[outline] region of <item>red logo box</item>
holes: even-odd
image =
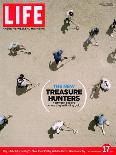
[[[45,3],[4,3],[3,6],[3,27],[45,27]]]

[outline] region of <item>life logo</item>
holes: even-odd
[[[45,3],[4,3],[3,6],[3,27],[43,27],[41,28],[45,27]]]

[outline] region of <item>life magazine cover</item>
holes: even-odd
[[[113,147],[116,147],[116,0],[0,0],[0,25],[1,23],[0,32],[0,103],[0,146],[3,147],[31,147],[100,147],[106,144]]]

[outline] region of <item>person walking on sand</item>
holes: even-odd
[[[98,117],[97,124],[101,129],[104,136],[105,134],[104,125],[106,124],[108,127],[110,125],[109,121],[105,118],[104,114],[100,114]]]
[[[67,17],[66,18],[67,23],[70,24],[71,21],[76,27],[74,28],[77,30],[79,30],[79,25],[77,23],[76,25],[73,18],[74,16],[74,11],[72,10],[68,10],[66,14]]]
[[[105,92],[110,90],[111,89],[111,85],[108,79],[104,78],[103,78],[96,84],[95,84],[92,90],[90,97],[91,99],[96,98],[100,97],[99,96],[100,89],[101,90]]]
[[[23,74],[19,74],[21,75],[17,78],[17,86],[20,88],[31,86],[32,86],[32,84],[29,80],[25,78]]]
[[[63,127],[67,128],[68,130],[65,131],[73,131],[74,134],[78,134],[79,133],[77,129],[75,129],[71,128],[68,124],[67,126],[66,123],[62,121],[58,120],[60,121],[55,122],[52,126],[52,130],[56,133],[59,134],[61,130],[64,130]]]
[[[67,59],[69,58],[65,57],[62,58],[63,51],[61,50],[59,50],[54,53],[53,54],[55,61],[57,65],[58,65],[62,60]]]

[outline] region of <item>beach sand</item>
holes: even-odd
[[[116,146],[116,70],[116,63],[111,63],[107,62],[107,58],[110,53],[112,53],[111,46],[113,50],[116,48],[116,32],[113,38],[109,37],[106,33],[109,26],[116,17],[116,6],[104,6],[99,4],[103,2],[111,2],[116,4],[116,1],[104,0],[44,0],[46,7],[46,25],[45,30],[4,30],[1,26],[0,31],[0,90],[0,114],[6,115],[11,114],[14,118],[9,119],[9,123],[0,132],[0,145],[3,146],[101,146],[104,144],[109,144],[112,146]],[[83,110],[79,112],[75,110],[70,112],[61,109],[61,111],[53,110],[51,112],[47,112],[41,102],[41,91],[43,87],[48,80],[56,80],[58,79],[69,79],[80,80],[86,88],[87,92],[87,101]],[[58,70],[56,71],[51,71],[49,67],[49,62],[53,60],[53,56],[52,53],[58,49],[62,49],[65,56],[69,56],[76,55],[76,61],[71,61]],[[40,86],[35,88],[28,92],[20,96],[16,95],[16,78],[22,73],[29,79],[34,82],[40,82]],[[73,134],[73,132],[62,131],[59,135],[55,134],[53,139],[49,139],[48,130],[55,120],[63,120],[68,123],[70,123],[73,128],[77,128],[79,131],[78,135]],[[90,96],[93,85],[97,83],[103,77],[108,78],[112,85],[111,90],[105,93],[100,93],[99,99],[90,99]],[[89,124],[97,114],[101,113],[103,113],[110,122],[110,127],[105,126],[106,135],[102,135],[101,130],[97,127],[95,127],[95,132],[88,129]],[[93,26],[99,27],[100,33],[96,36],[99,46],[97,47],[90,45],[87,51],[84,50],[83,43],[88,37],[88,33]],[[64,22],[66,16],[66,12],[70,9],[73,9],[75,22],[79,24],[81,28],[77,31],[72,23],[64,35],[62,32],[61,28]],[[23,44],[26,47],[26,51],[33,53],[30,55],[18,52],[18,56],[9,56],[8,45],[13,41]],[[6,1],[1,0],[0,4],[2,9],[2,3]],[[28,0],[25,2],[34,2]],[[36,0],[37,3],[42,1]],[[7,0],[6,2],[11,2]]]

